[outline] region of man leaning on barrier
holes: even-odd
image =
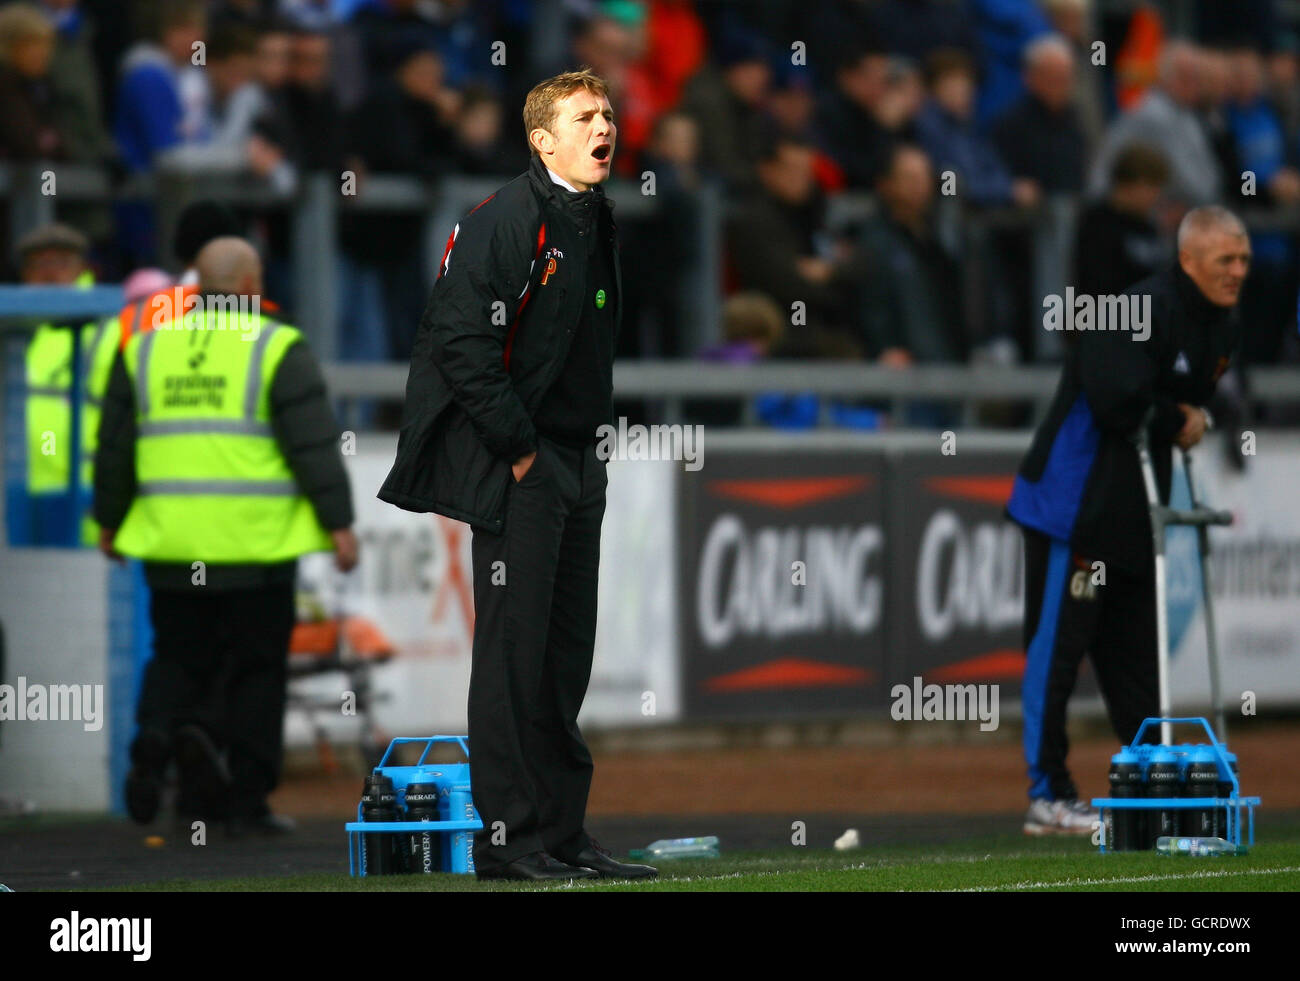
[[[1251,260],[1250,243],[1240,219],[1222,207],[1208,206],[1189,211],[1179,226],[1177,263],[1131,286],[1124,300],[1150,297],[1150,316],[1142,331],[1096,329],[1080,332],[1068,351],[1056,395],[1020,467],[1007,511],[1025,532],[1026,664],[1023,683],[1024,739],[1031,803],[1024,824],[1025,833],[1091,833],[1100,816],[1081,801],[1067,766],[1066,708],[1084,653],[1090,655],[1115,735],[1130,744],[1144,718],[1159,715],[1154,563],[1148,502],[1131,436],[1153,408],[1148,436],[1161,502],[1169,504],[1173,445],[1186,449],[1198,443],[1213,423],[1205,408],[1239,344],[1236,303]]]

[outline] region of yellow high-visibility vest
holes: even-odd
[[[26,413],[28,492],[34,496],[62,494],[69,490],[72,458],[75,454],[71,442],[73,329],[45,323],[37,328],[27,345],[25,360],[27,386]],[[118,343],[117,317],[82,327],[80,337],[82,370],[80,478],[88,509],[93,481],[93,457],[96,449],[100,410]],[[98,537],[98,527],[88,513],[82,518],[81,543],[94,546]],[[78,287],[94,285],[93,275],[84,272],[75,283]]]
[[[307,498],[298,491],[294,477],[272,434],[268,392],[284,353],[302,336],[297,329],[253,313],[196,311],[130,339],[123,356],[135,393],[138,438],[136,450],[137,494],[115,539],[115,547],[124,554],[147,560],[191,563],[272,563],[332,547]]]

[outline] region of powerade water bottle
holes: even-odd
[[[1212,798],[1217,795],[1218,769],[1213,750],[1209,745],[1191,747],[1185,779],[1186,785],[1186,796],[1190,798]],[[1211,807],[1181,810],[1180,819],[1180,835],[1199,837],[1219,837],[1227,830],[1218,824],[1219,809]]]
[[[409,852],[408,870],[417,874],[430,874],[439,870],[438,837],[432,830],[414,832],[407,836]],[[406,791],[406,820],[413,822],[433,822],[438,820],[439,789],[435,783],[408,784]]]
[[[1217,786],[1217,793],[1220,798],[1229,798],[1233,789],[1233,784],[1226,774],[1221,774]],[[1226,835],[1228,827],[1228,807],[1216,808],[1219,828],[1221,833]],[[1224,754],[1228,761],[1232,774],[1238,774],[1237,755],[1225,749]]]
[[[1177,755],[1167,746],[1157,746],[1152,750],[1147,777],[1147,797],[1153,799],[1173,798],[1179,795],[1180,774]],[[1152,809],[1148,811],[1147,848],[1154,847],[1158,838],[1176,836],[1178,828],[1177,809]]]
[[[1136,808],[1112,808],[1108,810],[1107,849],[1113,851],[1134,851],[1144,849],[1146,845],[1144,812]],[[1112,757],[1109,773],[1110,797],[1117,799],[1139,799],[1143,797],[1142,769],[1139,758],[1130,748],[1124,747]]]
[[[397,820],[397,797],[391,778],[374,771],[365,778],[361,802],[363,822],[389,822]],[[388,833],[369,833],[364,835],[365,847],[365,866],[367,875],[384,875],[393,874],[395,869],[393,835]]]
[[[719,840],[716,836],[708,836],[655,841],[643,849],[631,849],[628,855],[634,860],[647,860],[714,858],[720,857]]]

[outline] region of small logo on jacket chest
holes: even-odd
[[[558,266],[558,260],[564,258],[564,253],[558,248],[552,247],[546,251],[544,258],[546,259],[544,271],[540,281],[540,285],[546,285],[551,275],[557,272]]]

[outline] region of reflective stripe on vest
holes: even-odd
[[[234,312],[205,317],[197,312],[133,337],[123,355],[136,397],[138,439],[136,451],[137,495],[114,543],[120,552],[148,560],[173,562],[254,563],[283,561],[330,547],[330,539],[317,520],[308,499],[302,495],[275,440],[270,421],[269,388],[282,357],[301,336],[295,328]]]

